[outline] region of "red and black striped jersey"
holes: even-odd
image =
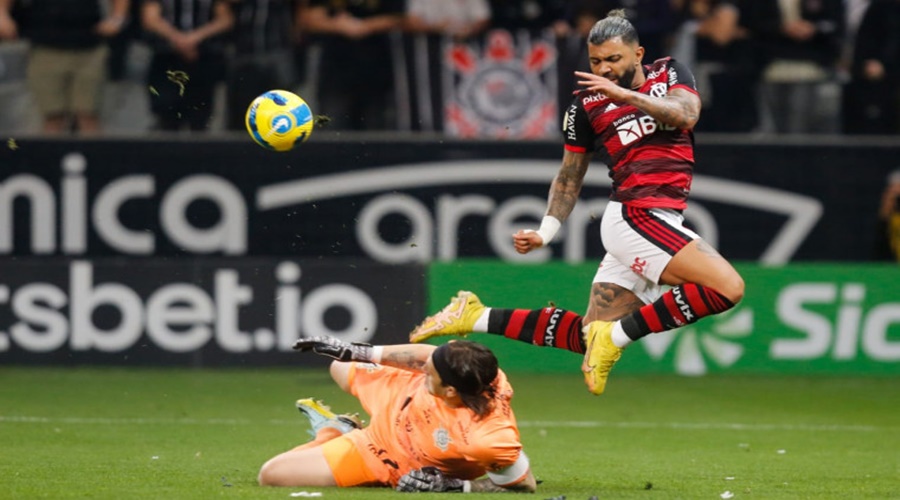
[[[609,166],[613,185],[611,199],[632,207],[685,209],[691,184],[694,161],[693,132],[663,124],[634,106],[616,102],[596,92],[580,91],[564,116],[563,130],[566,150],[578,153],[594,153]],[[643,67],[646,80],[637,92],[663,98],[673,88],[684,88],[697,93],[693,75],[685,66],[668,57]]]

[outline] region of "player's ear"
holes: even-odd
[[[445,386],[444,387],[444,394],[445,398],[450,399],[455,398],[459,396],[459,394],[456,388],[452,386],[448,385],[447,385]]]
[[[640,65],[642,61],[642,59],[645,53],[645,48],[642,46],[638,46],[635,50],[636,61],[638,65]]]

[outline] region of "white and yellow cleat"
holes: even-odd
[[[296,406],[301,413],[308,419],[312,428],[310,434],[314,437],[322,428],[329,427],[337,429],[343,434],[363,427],[363,423],[357,415],[349,414],[338,415],[331,411],[330,406],[324,405],[322,401],[309,398],[296,400]]]
[[[620,359],[623,349],[616,346],[612,341],[611,337],[613,322],[601,321],[593,321],[584,328],[586,348],[582,369],[589,391],[596,395],[603,394],[609,374],[614,364]]]
[[[475,294],[469,291],[459,291],[455,297],[451,299],[450,303],[437,313],[427,318],[416,327],[409,335],[409,340],[414,343],[422,342],[432,337],[448,335],[457,335],[464,336],[472,332],[475,324],[485,310],[485,306]]]

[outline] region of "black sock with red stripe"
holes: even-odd
[[[627,336],[633,340],[637,340],[651,333],[657,333],[693,323],[704,317],[720,313],[734,307],[733,303],[714,289],[691,283],[677,286],[666,292],[656,302],[644,306],[637,311],[621,319],[621,325]]]
[[[488,333],[503,335],[508,338],[540,346],[549,346],[567,350],[577,353],[583,354],[586,348],[582,334],[582,317],[576,313],[553,307],[549,307],[537,310],[515,309],[505,309],[491,308],[488,320]]]

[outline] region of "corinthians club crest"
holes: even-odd
[[[444,129],[451,135],[462,137],[520,138],[538,138],[552,136],[557,130],[556,75],[556,50],[552,44],[542,39],[522,36],[515,41],[509,31],[497,30],[489,33],[484,47],[474,44],[454,44],[446,46],[444,53],[445,98],[444,103]]]
[[[451,440],[449,435],[449,431],[443,428],[444,427],[440,427],[434,430],[433,435],[434,445],[442,451],[446,452],[449,447]]]

